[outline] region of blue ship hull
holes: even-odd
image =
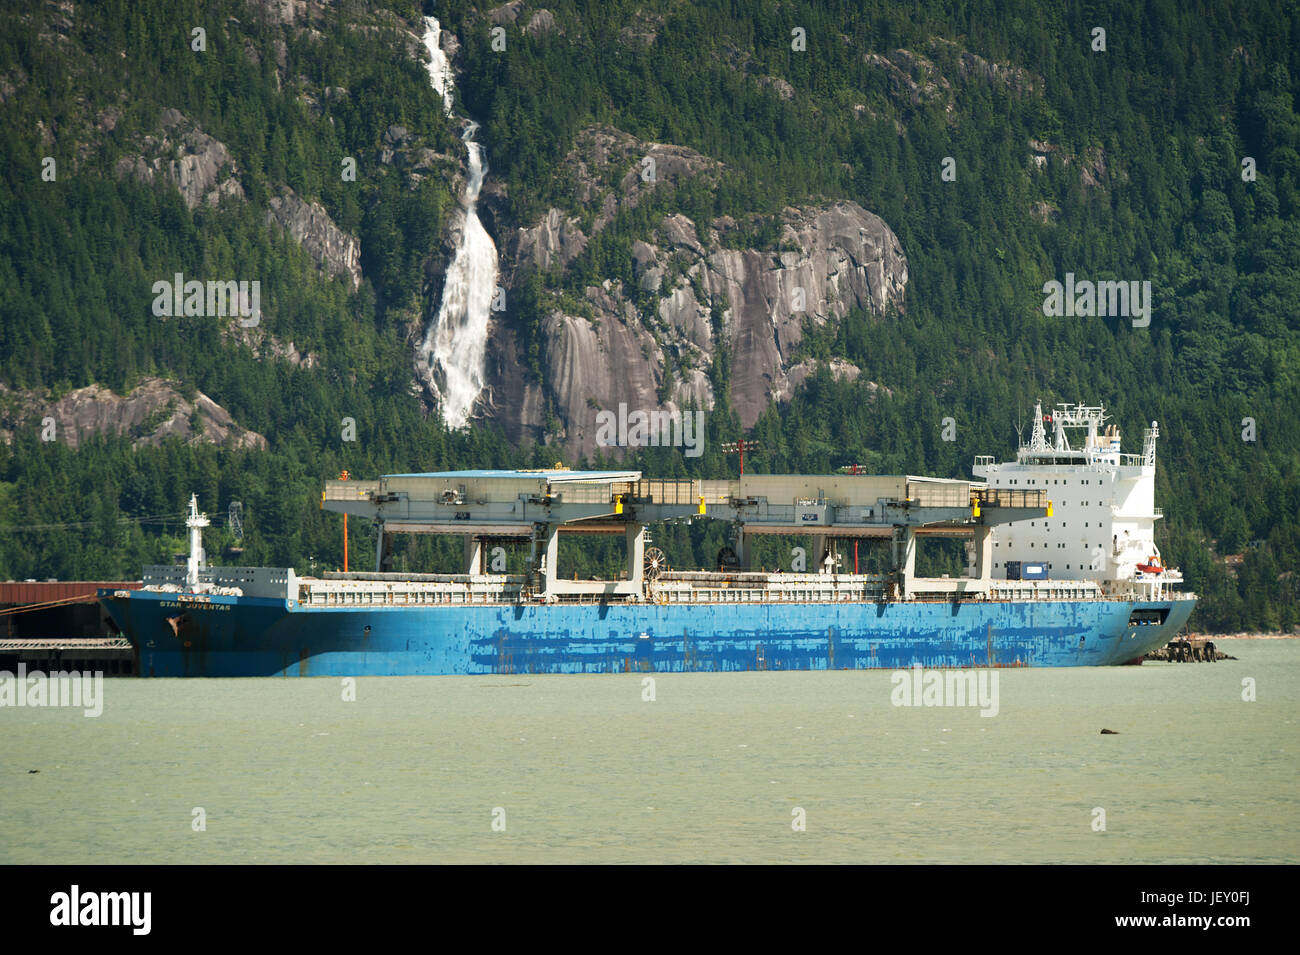
[[[210,595],[200,603],[178,600],[178,594],[137,591],[121,597],[106,589],[98,597],[139,654],[137,672],[144,676],[183,677],[655,672],[904,668],[917,664],[931,668],[999,666],[1097,666],[1129,663],[1174,638],[1192,611],[1195,600],[1135,601],[913,602],[696,605],[589,604],[310,608],[283,600]]]

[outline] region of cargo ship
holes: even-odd
[[[136,672],[146,676],[305,676],[653,672],[1118,665],[1133,662],[1178,634],[1196,604],[1176,569],[1164,567],[1154,542],[1155,422],[1141,455],[1123,455],[1102,409],[1063,405],[1051,417],[1037,410],[1033,435],[1011,463],[977,458],[972,482],[905,475],[743,475],[737,480],[657,480],[636,471],[492,470],[389,474],[372,481],[326,481],[321,508],[374,522],[375,571],[298,576],[293,568],[208,567],[200,538],[207,521],[190,498],[188,564],[146,568],[140,590],[99,590],[99,599],[138,653]],[[708,569],[673,570],[648,536],[664,522],[724,521],[728,543]],[[560,539],[572,535],[617,535],[626,545],[626,566],[614,579],[568,579],[560,573]],[[394,573],[392,539],[403,534],[451,535],[463,541],[463,560],[453,573]],[[964,539],[967,565],[962,575],[917,576],[916,551],[932,538]],[[758,534],[796,544],[787,570],[753,569],[746,556]],[[876,546],[887,558],[876,573],[847,572],[848,545]],[[1076,449],[1068,432],[1088,431]],[[510,552],[520,573],[507,573]]]

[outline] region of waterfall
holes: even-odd
[[[499,272],[496,248],[475,211],[486,170],[481,145],[473,140],[480,126],[470,119],[461,135],[468,152],[468,176],[461,199],[463,223],[459,245],[447,270],[439,309],[417,352],[416,369],[429,391],[440,400],[443,419],[450,428],[464,427],[485,384],[484,369],[490,312]],[[425,47],[430,51],[429,71],[431,82],[450,116],[452,106],[453,76],[448,62],[440,47],[440,24],[435,18],[426,17]]]
[[[440,45],[440,24],[435,18],[425,17],[426,31],[423,42],[430,55],[430,61],[427,68],[429,73],[432,87],[444,101],[445,115],[450,116],[452,109],[452,93],[454,80],[449,62]]]

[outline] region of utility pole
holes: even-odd
[[[747,448],[752,451],[758,449],[760,445],[757,440],[746,441],[743,437],[736,442],[726,442],[721,445],[721,450],[726,454],[739,453],[740,471],[740,476],[744,476],[744,455]]]
[[[343,571],[348,572],[349,566],[348,543],[348,533],[347,514],[343,513],[343,548],[344,554]],[[349,473],[345,468],[340,475],[340,480],[347,481],[349,478]]]
[[[866,474],[866,465],[854,464],[837,469],[842,473],[847,473],[851,475]],[[854,564],[854,575],[859,574],[859,539],[855,538],[853,542]]]

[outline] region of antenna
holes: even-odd
[[[241,501],[231,501],[228,507],[228,526],[232,535],[236,542],[242,541],[243,535],[242,519],[243,507]]]

